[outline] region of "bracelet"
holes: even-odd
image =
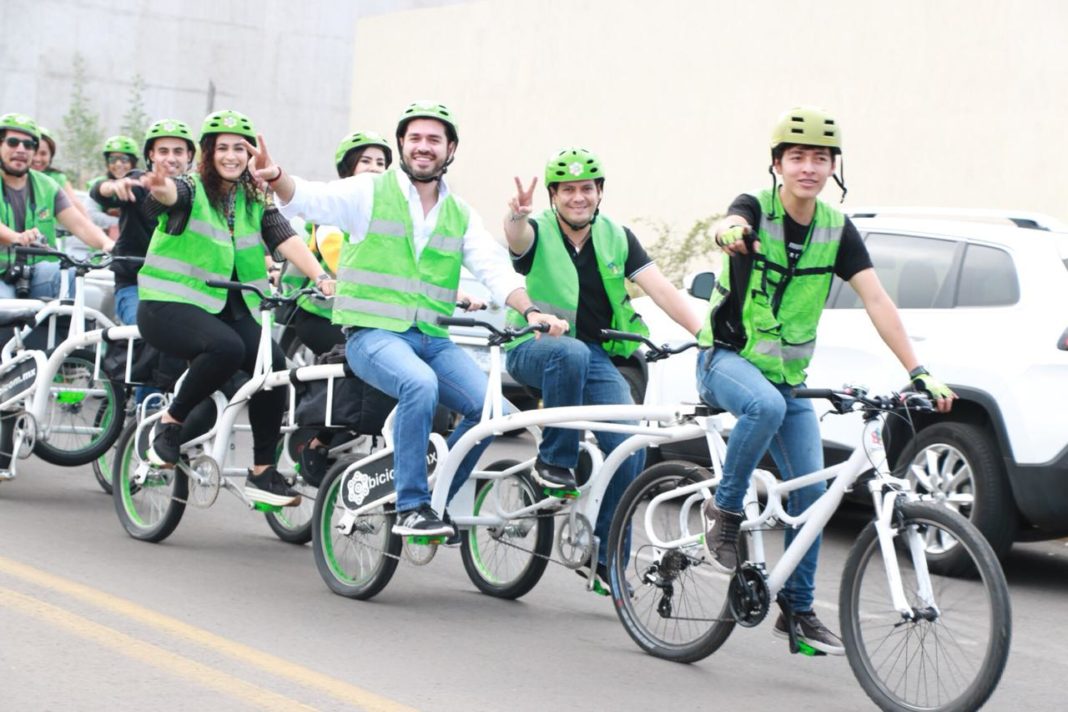
[[[523,311],[523,316],[525,320],[529,320],[529,316],[532,312],[536,312],[541,313],[539,308],[535,305],[531,305]]]
[[[268,184],[272,184],[276,182],[282,178],[283,172],[281,166],[276,166],[278,170],[277,175],[273,179],[269,179],[266,181]]]
[[[527,217],[521,213],[512,213],[509,218],[510,222],[514,223],[519,222],[525,219]]]
[[[914,380],[919,377],[926,375],[930,375],[926,368],[920,365],[915,368],[909,372],[909,376],[910,380]]]

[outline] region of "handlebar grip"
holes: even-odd
[[[46,247],[26,246],[14,246],[13,251],[17,254],[21,254],[33,256],[65,256],[65,254],[55,250]]]
[[[471,302],[468,300],[464,300],[456,303],[456,307],[464,310],[468,310],[470,306]],[[487,304],[483,303],[476,311],[484,310],[487,309]]]
[[[621,340],[639,342],[639,343],[643,342],[643,337],[640,335],[628,332],[609,329],[602,329],[600,332],[600,336],[603,341]]]
[[[437,319],[437,324],[443,326],[449,326],[472,327],[480,326],[482,324],[478,320],[468,317],[449,317],[439,316]]]
[[[547,323],[543,322],[539,322],[535,324],[530,326],[531,331],[535,331],[543,333],[549,333],[551,326]]]
[[[836,394],[833,390],[824,388],[794,388],[791,392],[793,398],[801,398],[814,399],[818,398],[829,399],[833,399]]]
[[[109,258],[111,262],[124,262],[136,264],[142,264],[146,261],[144,257],[131,255],[113,255]]]
[[[208,280],[205,282],[208,287],[222,288],[230,290],[251,290],[255,288],[238,282],[226,280]]]

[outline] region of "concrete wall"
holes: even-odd
[[[131,80],[138,71],[148,84],[143,97],[147,114],[154,118],[173,117],[188,121],[196,130],[209,109],[233,108],[248,113],[275,153],[295,172],[324,178],[334,176],[330,159],[340,137],[347,132],[356,19],[375,13],[441,4],[441,0],[329,0],[296,3],[283,0],[181,0],[174,2],[139,0],[0,0],[0,19],[5,40],[0,43],[0,112],[19,111],[35,117],[41,123],[59,132],[73,85],[71,63],[76,51],[86,57],[92,106],[101,116],[106,135],[117,133],[129,104]],[[209,81],[217,87],[213,107],[208,106]],[[62,144],[57,153],[57,165],[62,167]]]
[[[1000,0],[903,0],[877,3],[846,0],[785,0],[741,2],[610,0],[469,3],[362,19],[358,23],[351,124],[392,132],[398,111],[412,98],[433,97],[449,105],[461,121],[461,145],[451,175],[460,192],[495,226],[513,189],[512,176],[541,176],[547,155],[567,145],[582,145],[601,154],[609,175],[604,210],[624,221],[651,217],[687,227],[693,220],[724,209],[739,191],[767,186],[768,133],[777,114],[800,102],[832,109],[843,128],[849,205],[883,204],[1028,209],[1068,218],[1068,188],[1060,165],[1067,145],[1068,67],[1063,49],[1068,28],[1068,4],[1053,0],[1007,3]],[[838,201],[832,183],[824,196]]]

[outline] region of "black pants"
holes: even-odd
[[[331,350],[334,346],[345,342],[345,337],[339,326],[333,324],[327,319],[313,314],[303,309],[297,309],[292,321],[292,327],[300,341],[318,356]]]
[[[142,300],[138,306],[137,323],[143,339],[160,351],[190,361],[189,372],[169,408],[169,414],[179,421],[184,421],[192,409],[218,389],[240,369],[250,373],[254,370],[261,327],[250,314],[231,321],[221,315],[211,314],[193,305]],[[254,465],[273,465],[286,403],[286,389],[280,388],[269,391],[259,391],[251,397],[247,411],[253,435]],[[272,370],[284,370],[286,360],[277,344],[272,344]]]

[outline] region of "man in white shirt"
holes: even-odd
[[[323,184],[289,177],[271,160],[262,138],[252,150],[257,174],[275,190],[283,215],[338,226],[350,235],[341,255],[333,321],[349,329],[345,355],[353,373],[399,401],[394,426],[394,473],[398,518],[393,530],[397,535],[448,536],[456,532],[430,507],[425,452],[437,402],[463,415],[463,420],[449,438],[450,446],[479,421],[487,382],[481,370],[436,322],[436,316],[452,314],[462,264],[491,289],[494,298],[524,313],[531,304],[520,277],[512,271],[506,252],[485,229],[479,216],[448,189],[443,177],[459,144],[456,121],[445,105],[421,100],[408,106],[398,122],[396,136],[401,165],[379,175],[365,174]],[[449,494],[450,499],[464,482],[490,441],[486,439],[470,451],[457,471]],[[547,323],[552,336],[567,331],[567,321],[532,311],[529,323]]]

